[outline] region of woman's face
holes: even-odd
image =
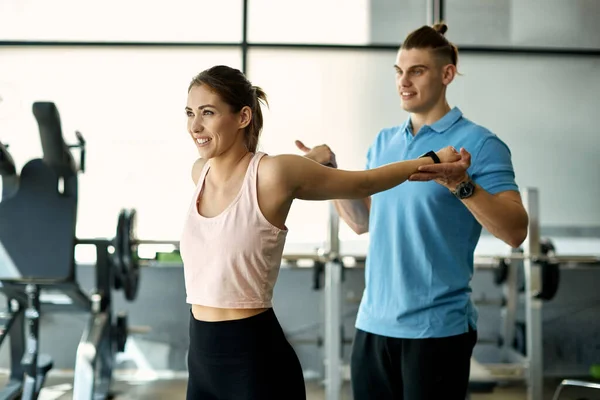
[[[218,94],[206,85],[198,85],[191,88],[188,95],[186,110],[188,132],[193,140],[201,158],[208,159],[219,156],[234,145],[244,143],[244,127],[248,124],[244,121],[246,112],[233,113],[230,106],[222,100]]]

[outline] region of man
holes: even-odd
[[[365,289],[358,313],[351,362],[352,387],[355,400],[440,400],[464,400],[467,393],[472,351],[477,339],[477,312],[470,299],[474,252],[482,227],[512,247],[519,247],[526,238],[528,221],[515,180],[510,150],[495,134],[465,118],[458,108],[450,108],[446,99],[446,89],[457,73],[458,50],[444,36],[447,26],[440,23],[432,27],[423,26],[408,35],[398,52],[395,65],[397,86],[403,109],[411,115],[402,125],[381,130],[368,151],[366,168],[374,168],[390,162],[419,156],[431,149],[451,145],[460,150],[462,160],[446,166],[435,164],[424,167],[406,183],[387,191],[362,200],[340,200],[335,203],[340,217],[358,234],[371,233],[365,273]],[[297,140],[296,145],[315,161],[336,167],[334,155],[326,145],[309,148]]]

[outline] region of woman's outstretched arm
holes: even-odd
[[[305,157],[293,155],[280,155],[272,157],[271,162],[275,164],[281,176],[279,181],[283,184],[291,197],[306,200],[353,199],[361,199],[392,188],[408,180],[409,176],[417,172],[420,166],[435,163],[431,157],[427,157],[391,163],[377,168],[361,171],[350,171],[326,167]],[[436,153],[442,162],[453,162],[460,158],[454,149],[446,148]]]

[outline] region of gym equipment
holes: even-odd
[[[541,287],[539,291],[536,295],[536,298],[547,301],[552,300],[557,293],[560,280],[560,271],[561,261],[565,262],[592,263],[596,263],[600,262],[599,257],[564,257],[562,258],[555,255],[555,247],[550,239],[540,239],[540,256],[535,258],[534,262],[540,266],[541,276]],[[504,258],[499,260],[498,265],[494,272],[494,283],[497,285],[502,285],[506,283],[510,262],[515,261],[519,261],[523,259],[522,255],[520,256]],[[481,261],[481,256],[478,260]]]
[[[543,382],[542,331],[542,314],[543,303],[554,298],[559,286],[559,268],[573,269],[600,266],[600,256],[557,255],[551,241],[540,239],[539,214],[539,198],[537,188],[525,188],[521,195],[529,216],[528,236],[521,249],[515,249],[509,255],[475,255],[475,268],[479,270],[491,270],[494,275],[494,281],[503,286],[502,312],[504,321],[500,344],[503,360],[500,364],[480,364],[473,358],[472,362],[482,373],[483,379],[476,379],[468,383],[470,392],[490,391],[499,381],[524,380],[528,388],[528,400],[542,400]],[[325,250],[313,255],[283,254],[284,263],[292,265],[300,260],[314,260],[314,289],[320,289],[320,275],[324,268],[325,280],[324,292],[325,306],[325,330],[324,350],[326,400],[340,400],[342,382],[349,379],[348,367],[343,365],[340,350],[344,341],[341,332],[341,302],[344,265],[340,259],[354,258],[355,267],[364,267],[365,256],[340,255],[338,233],[339,219],[333,206],[330,210],[329,231]],[[525,306],[525,320],[522,324],[516,321],[519,293],[518,273],[523,270]]]
[[[324,348],[326,356],[325,363],[325,381],[326,389],[325,393],[326,399],[339,399],[341,394],[342,378],[342,342],[343,338],[342,331],[342,322],[341,318],[342,310],[341,306],[342,302],[342,279],[343,265],[339,253],[340,249],[339,240],[339,217],[332,202],[330,203],[328,231],[328,247],[323,255],[326,259],[325,270],[325,294],[324,298],[325,306],[325,321]]]
[[[77,282],[74,257],[78,193],[78,172],[84,168],[85,142],[78,132],[79,145],[67,146],[63,139],[59,112],[53,102],[35,102],[32,110],[38,124],[44,158],[31,160],[24,165],[18,178],[18,189],[4,194],[0,207],[0,289],[8,298],[8,311],[1,320],[0,344],[9,334],[11,345],[11,380],[0,393],[0,399],[37,399],[48,372],[53,366],[52,360],[48,355],[39,354],[39,321],[43,312],[56,311],[82,311],[91,314],[78,347],[75,368],[74,399],[102,399],[108,397],[116,353],[124,350],[128,330],[126,314],[115,315],[112,302],[112,290],[116,276],[123,278],[122,271],[115,267],[110,254],[111,241],[103,239],[86,241],[96,246],[96,288],[92,294],[83,293]],[[42,303],[40,297],[41,291],[56,291],[68,296],[71,304],[56,304]],[[3,183],[6,171],[16,176],[14,163],[2,147]],[[122,235],[133,232],[134,217],[130,216],[124,222]],[[81,162],[78,170],[71,151],[72,147],[81,149]]]
[[[18,186],[18,176],[15,165],[14,161],[11,155],[8,151],[8,145],[4,144],[0,141],[0,175],[2,179],[2,199],[7,198],[14,194]]]
[[[115,237],[108,242],[114,251],[110,257],[110,262],[114,268],[114,289],[118,290],[123,289],[125,297],[128,301],[134,301],[138,292],[140,272],[140,267],[139,258],[137,254],[137,246],[140,242],[136,237],[136,209],[123,209],[119,213]],[[97,241],[93,239],[76,239],[76,244],[96,244]]]
[[[14,161],[12,157],[8,151],[8,145],[2,144],[0,141],[0,174],[3,176],[7,176],[16,175],[16,170]]]
[[[600,390],[600,383],[588,382],[589,381],[575,380],[567,379],[562,381],[558,386],[553,396],[552,400],[560,400],[560,395],[562,391],[563,391],[565,387],[575,387],[584,388],[592,390]],[[579,399],[582,400],[587,400],[585,399]]]
[[[506,282],[507,277],[508,273],[508,264],[507,260],[503,259],[501,259],[498,264],[498,267],[495,269],[494,274],[494,282],[496,285],[500,285]]]
[[[536,298],[547,301],[552,299],[558,290],[558,288],[560,277],[560,265],[558,261],[548,258],[548,260],[540,260],[541,276],[541,287],[539,292],[536,296]],[[549,257],[553,257],[555,253],[555,248],[552,242],[548,239],[540,240],[540,251],[543,256]]]
[[[140,275],[141,260],[138,254],[138,246],[141,244],[168,244],[178,247],[180,243],[176,241],[146,240],[137,239],[137,213],[135,209],[122,209],[119,213],[117,223],[117,227],[115,237],[109,240],[110,245],[114,251],[110,257],[110,261],[114,268],[114,288],[117,290],[123,289],[126,300],[133,301],[137,297]],[[95,244],[97,240],[91,239],[76,238],[76,244]]]

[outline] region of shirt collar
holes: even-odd
[[[459,120],[463,115],[462,111],[458,107],[454,107],[440,119],[429,126],[432,130],[439,133],[443,133],[447,130]],[[408,134],[412,134],[412,123],[410,117],[405,122],[403,131]]]

